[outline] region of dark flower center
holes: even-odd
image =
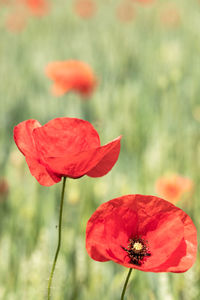
[[[148,246],[148,241],[145,240],[141,238],[136,237],[136,238],[131,239],[130,238],[129,243],[127,248],[123,247],[121,248],[127,252],[130,259],[130,263],[135,265],[140,266],[144,263],[145,259],[145,257],[150,256],[151,256],[151,252],[150,254]]]

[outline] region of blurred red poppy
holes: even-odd
[[[18,33],[22,31],[26,27],[28,19],[27,18],[27,14],[23,7],[22,6],[18,6],[17,3],[14,5],[13,6],[13,11],[7,15],[5,22],[6,28],[10,31],[16,33]]]
[[[75,0],[74,5],[74,9],[77,15],[83,18],[85,18],[87,19],[93,16],[95,16],[94,15],[96,11],[96,5],[94,1],[92,0]]]
[[[157,0],[132,0],[132,1],[141,3],[142,4],[151,4],[155,2]]]
[[[46,15],[49,11],[49,4],[47,0],[18,0],[20,3],[24,5],[29,12],[31,14],[35,16],[42,16]]]
[[[59,62],[52,62],[47,65],[46,72],[47,76],[53,80],[54,84],[52,89],[52,93],[56,96],[60,96],[72,90],[79,93],[84,97],[89,97],[93,91],[96,85],[96,79],[90,67],[85,63],[80,61],[72,60],[67,61]]]
[[[195,260],[197,248],[197,235],[195,226],[189,216],[182,210],[170,203],[160,198],[154,196],[134,195],[128,195],[114,199],[102,204],[93,214],[87,223],[86,234],[86,248],[88,253],[91,258],[97,261],[103,262],[111,260],[128,268],[134,268],[142,271],[157,272],[185,272],[192,266]]]
[[[180,176],[176,174],[172,174],[174,175],[171,175],[159,178],[156,183],[156,192],[162,197],[163,197],[169,201],[174,203],[180,200],[181,197],[187,192],[191,191],[193,186],[193,185],[192,181],[188,178]]]
[[[14,139],[16,144],[25,157],[31,173],[41,185],[50,186],[60,181],[62,176],[74,178],[78,178],[87,175],[91,177],[100,177],[105,175],[112,169],[118,158],[120,150],[120,137],[103,146],[100,145],[100,139],[98,133],[88,121],[74,118],[57,118],[50,121],[43,126],[36,120],[31,119],[20,123],[14,129]]]
[[[132,21],[135,16],[135,11],[133,7],[132,3],[131,3],[128,1],[123,0],[118,6],[116,12],[116,14],[118,18],[121,22],[128,22]]]
[[[170,28],[174,28],[179,26],[181,22],[181,19],[180,12],[177,6],[173,3],[167,3],[169,4],[165,5],[161,11],[160,16],[161,23],[166,27]]]

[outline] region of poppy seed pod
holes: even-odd
[[[91,177],[100,177],[105,175],[112,169],[118,158],[120,150],[120,137],[103,146],[100,145],[100,139],[98,133],[91,124],[87,121],[75,118],[57,118],[50,121],[43,126],[36,120],[31,119],[20,123],[14,127],[14,140],[19,149],[25,157],[31,173],[41,185],[50,186],[60,181],[62,176],[73,178],[78,178],[87,175]]]
[[[155,196],[137,195],[128,195],[114,199],[102,204],[93,214],[87,223],[86,234],[86,248],[88,253],[91,258],[97,261],[103,262],[111,260],[126,267],[148,272],[173,272],[177,273],[187,271],[193,264],[196,258],[197,246],[197,234],[195,226],[189,216],[183,211],[169,202]]]

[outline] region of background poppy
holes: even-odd
[[[164,176],[160,178],[156,181],[156,186],[155,184],[156,191],[160,196],[171,202],[175,203],[180,200],[183,195],[188,192],[192,190],[193,186],[193,182],[189,178],[181,176],[177,174],[172,174],[170,175]]]
[[[82,18],[86,19],[90,18],[95,15],[96,9],[97,9],[96,4],[94,0],[75,0],[74,3],[74,9],[77,15],[81,17]]]
[[[72,91],[78,92],[81,96],[85,97],[89,97],[93,91],[96,85],[96,79],[91,68],[85,63],[80,61],[74,60],[68,60],[70,61],[57,62],[53,62],[48,64],[46,68],[46,73],[48,77],[54,81],[54,84],[52,89],[52,93],[56,96],[60,96],[67,92]]]

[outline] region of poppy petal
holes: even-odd
[[[86,231],[86,248],[89,254],[94,260],[101,261],[113,260],[119,263],[119,259],[122,264],[126,255],[121,246],[128,243],[130,236],[133,236],[137,234],[137,214],[125,206],[122,208],[121,203],[118,199],[113,199],[113,200],[103,203],[95,212],[88,221]]]
[[[151,230],[151,223],[150,228],[148,232],[144,237],[148,241],[149,249],[153,249],[152,254],[141,268],[145,268],[145,270],[151,269],[151,270],[155,268],[163,263],[165,263],[168,258],[176,251],[180,244],[183,238],[184,234],[184,227],[182,222],[178,214],[173,213],[171,216],[168,212],[163,214],[159,214],[155,215],[153,222],[155,226],[154,230]],[[177,252],[176,257],[179,257],[179,254]],[[169,242],[167,242],[170,241],[170,245]],[[181,254],[182,257],[182,253]]]
[[[175,273],[183,272],[187,271],[194,263],[196,258],[197,249],[196,244],[197,246],[197,234],[196,229],[192,221],[188,215],[186,216],[182,215],[182,220],[184,224],[184,237],[179,245],[175,251],[169,258],[165,263],[156,268],[155,272],[157,271],[161,272],[167,268],[169,272],[177,272]],[[179,255],[176,254],[179,253]]]
[[[101,147],[82,152],[76,153],[68,153],[63,157],[47,157],[43,156],[47,168],[53,171],[52,172],[73,178],[77,178],[82,176],[86,174],[96,166],[101,161],[103,166],[104,164],[103,160],[105,156],[105,159],[114,151],[115,158],[119,156],[115,154],[117,148],[119,152],[119,147],[117,146],[120,142],[121,137],[118,138],[107,144]],[[111,160],[109,166],[106,166],[106,173],[111,169],[116,161]],[[103,176],[96,172],[96,177]],[[100,169],[101,174],[104,172]]]
[[[120,141],[121,137],[120,137],[116,139],[119,141],[112,150],[113,151],[108,152],[100,161],[97,165],[86,174],[87,175],[91,177],[99,177],[104,175],[108,173],[117,161],[120,151]]]
[[[69,89],[70,91],[70,87],[60,85],[60,84],[55,83],[55,85],[54,83],[51,90],[53,95],[56,96],[61,96],[65,94]]]
[[[29,120],[27,120],[20,123],[16,126],[14,128],[14,139],[16,144],[19,149],[24,155],[28,155],[32,157],[37,157],[37,152],[35,146],[35,142],[33,136],[33,131],[36,127],[37,128],[41,127],[41,125],[37,120],[31,119]]]
[[[38,160],[31,157],[26,156],[26,161],[28,165],[29,169],[31,173],[41,185],[46,186],[50,186],[55,184],[61,181],[61,177],[52,172],[47,170],[43,165],[38,162]]]
[[[36,128],[33,133],[37,149],[41,157],[57,157],[70,154],[95,148],[100,146],[100,141],[99,136],[97,132],[91,124],[87,121],[75,118],[57,118],[50,121],[40,128]]]

